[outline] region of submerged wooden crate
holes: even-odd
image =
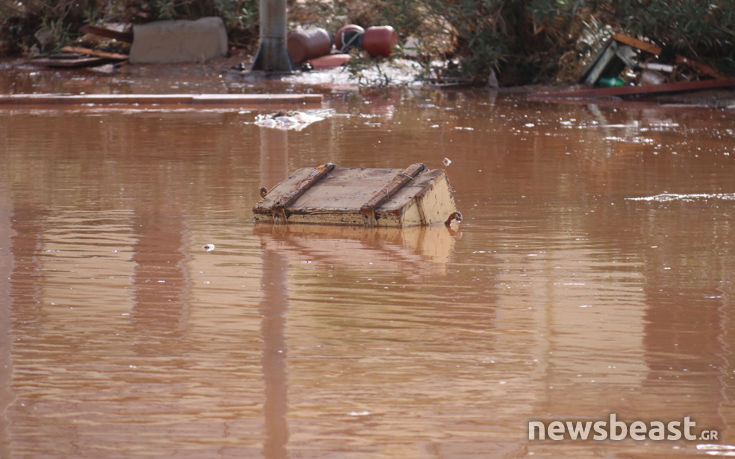
[[[267,192],[253,209],[256,222],[293,223],[310,223],[391,227],[405,227],[443,223],[448,224],[453,220],[461,220],[461,214],[457,211],[450,185],[443,170],[430,170],[420,163],[416,163],[405,169],[361,168],[339,168],[329,163],[313,168],[302,168]]]

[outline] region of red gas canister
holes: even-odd
[[[391,55],[393,48],[397,43],[397,35],[394,29],[390,26],[367,27],[362,39],[362,48],[366,51],[373,57],[387,57]]]
[[[293,63],[297,65],[308,59],[326,55],[330,53],[332,46],[332,37],[327,31],[321,28],[315,28],[313,29],[298,31],[290,33],[287,40],[287,46],[289,55]]]

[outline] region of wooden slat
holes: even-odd
[[[394,177],[391,181],[373,195],[366,203],[361,206],[360,213],[364,216],[366,225],[370,226],[374,226],[376,221],[375,209],[387,201],[399,190],[405,185],[411,181],[421,172],[426,168],[423,163],[414,163]]]
[[[326,163],[317,167],[304,178],[297,183],[294,188],[277,199],[271,207],[271,211],[274,215],[279,215],[283,217],[284,223],[286,218],[285,209],[287,207],[294,202],[311,187],[330,172],[334,168],[334,164],[330,163]]]
[[[73,53],[93,56],[112,60],[116,60],[120,61],[128,59],[128,55],[108,52],[102,51],[86,48],[78,47],[66,46],[60,49],[63,52]]]
[[[618,42],[622,43],[649,53],[657,56],[662,52],[661,48],[654,44],[649,43],[621,33],[617,33],[613,35],[613,39]]]

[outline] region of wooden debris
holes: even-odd
[[[662,52],[661,48],[653,44],[631,37],[621,33],[617,33],[613,35],[613,39],[618,42],[622,43],[649,53],[657,56]]]
[[[103,58],[91,56],[69,55],[58,55],[53,57],[39,58],[32,59],[29,62],[36,65],[53,68],[79,68],[103,65],[109,62],[109,60]]]
[[[107,52],[93,49],[78,47],[66,46],[62,48],[61,47],[61,51],[67,53],[73,53],[78,54],[87,55],[114,61],[120,61],[127,60],[128,56],[124,54],[115,53]]]
[[[616,41],[649,53],[659,57],[663,49],[658,46],[620,33],[616,33],[612,38]],[[680,55],[676,55],[676,64],[685,64],[689,66],[703,74],[710,76],[717,79],[722,79],[724,76],[711,67],[697,62]]]
[[[271,189],[253,209],[256,222],[290,223],[312,223],[365,226],[372,227],[405,227],[447,223],[458,215],[449,182],[443,170],[429,170],[419,162],[404,169],[340,168],[327,164],[314,168],[299,169],[294,174]]]

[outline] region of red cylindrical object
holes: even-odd
[[[314,70],[320,70],[329,69],[341,66],[346,64],[351,60],[352,56],[349,54],[331,54],[329,55],[323,56],[308,60],[307,62],[312,66]]]
[[[373,57],[389,57],[393,51],[393,47],[397,44],[397,35],[394,29],[390,26],[368,27],[363,35],[362,44],[363,49],[369,53]]]
[[[332,37],[327,31],[321,28],[312,29],[294,32],[290,33],[287,40],[287,46],[289,55],[293,63],[297,65],[308,59],[326,55],[330,53],[332,46]]]
[[[335,47],[339,50],[342,46],[342,39],[344,32],[352,30],[357,32],[364,33],[364,29],[360,26],[355,24],[347,24],[349,25],[342,26],[337,32],[335,36]]]

